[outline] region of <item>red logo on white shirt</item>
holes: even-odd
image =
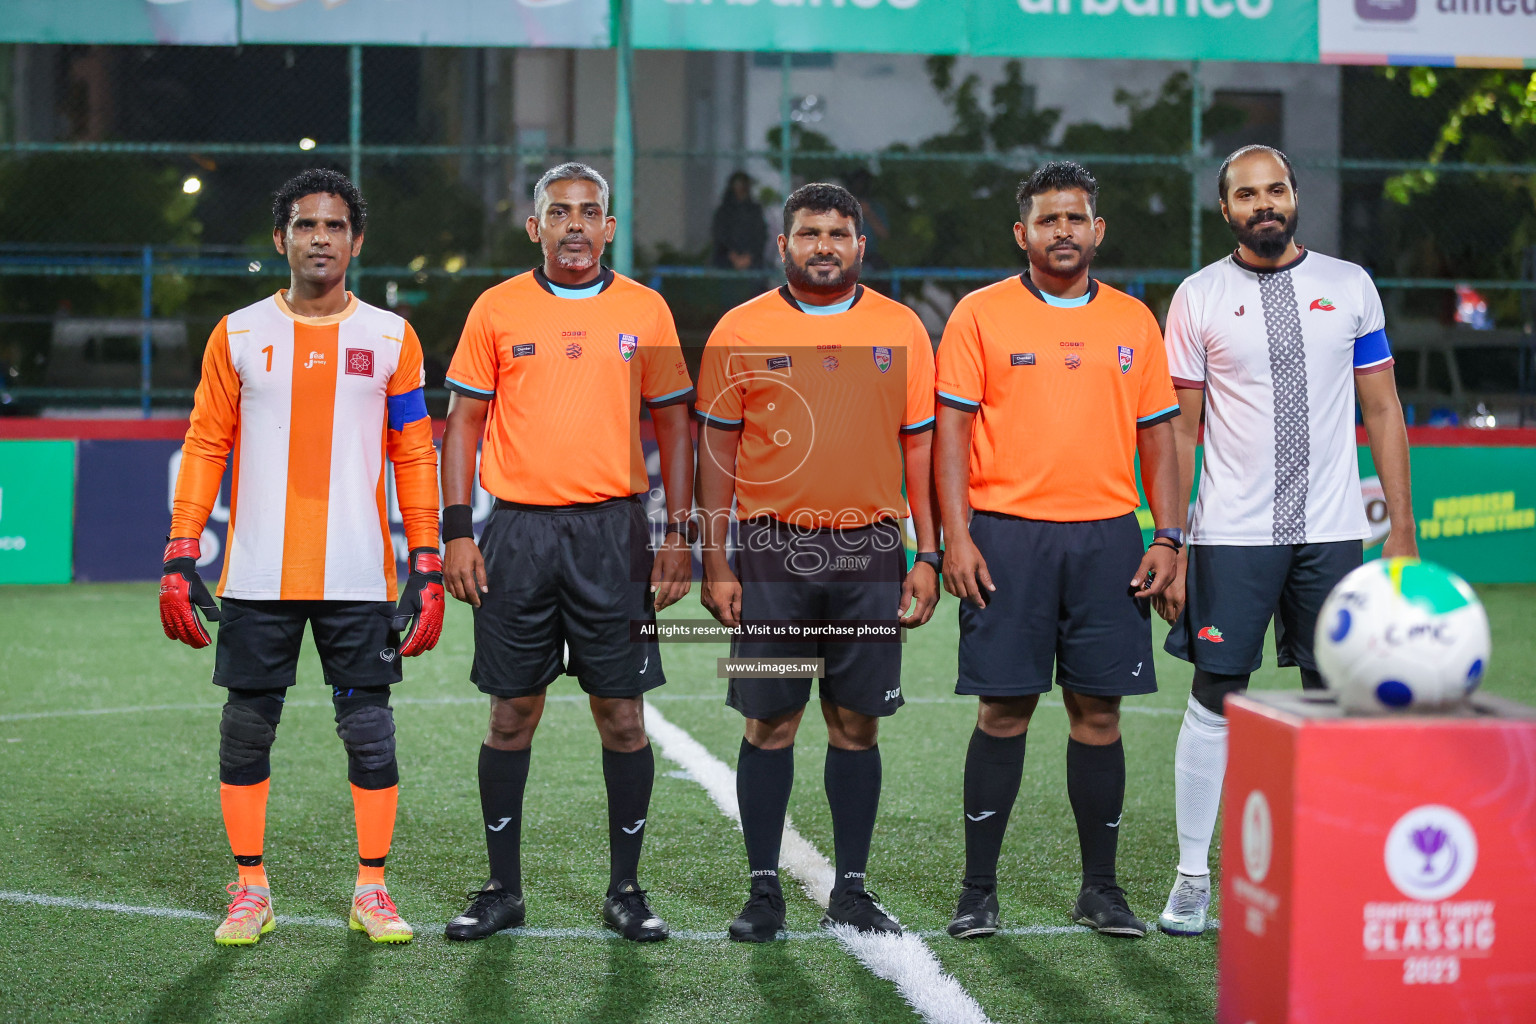
[[[350,348],[346,350],[345,370],[347,374],[372,377],[374,373],[374,354],[371,350]]]

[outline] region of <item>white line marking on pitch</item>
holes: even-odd
[[[135,905],[13,891],[0,891],[0,902],[178,920],[212,921],[219,919],[213,914],[187,909]],[[537,928],[521,927],[497,933],[508,938],[517,938],[621,941],[613,931],[595,928]],[[999,936],[1053,936],[1069,934],[1091,934],[1089,929],[1078,926],[1032,925],[999,929]],[[277,922],[282,925],[334,928],[344,928],[348,923],[343,919],[306,915],[277,915]],[[692,929],[680,929],[671,931],[669,941],[725,943],[728,939],[726,932]],[[790,941],[830,941],[836,938],[830,931],[789,931]],[[940,931],[921,931],[912,933],[924,938],[939,938],[945,934]]]
[[[894,984],[905,1001],[929,1024],[992,1024],[972,996],[942,968],[933,952],[920,937],[909,932],[896,936],[862,934],[844,925],[832,929],[841,945],[875,975]],[[670,723],[652,704],[645,709],[646,728],[664,756],[686,769],[728,818],[740,825],[734,770],[714,756],[684,730]],[[828,903],[834,870],[828,859],[798,833],[786,816],[780,863],[801,882],[807,893],[824,908]]]
[[[223,704],[203,702],[120,707],[61,709],[0,715],[0,723],[75,717],[181,711],[219,711]],[[394,696],[390,699],[395,706],[424,706],[484,705],[487,699],[483,696],[456,696],[423,698]],[[648,701],[709,701],[724,704],[723,696],[712,694],[653,694],[647,694]],[[1183,708],[1121,706],[1122,713],[1168,716],[1185,714]],[[971,697],[912,697],[905,699],[907,704],[972,704]],[[545,700],[557,702],[586,702],[585,694],[548,694]],[[331,707],[331,702],[320,700],[291,700],[286,702],[287,707]],[[1061,710],[1061,706],[1048,703],[1041,706],[1040,710]]]

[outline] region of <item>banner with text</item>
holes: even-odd
[[[1536,66],[1536,0],[1320,0],[1319,45],[1323,62],[1348,64],[1485,65]]]
[[[1316,61],[1318,0],[634,0],[633,35],[637,47],[679,49],[965,53],[977,55],[1272,61]]]
[[[1301,62],[1317,61],[1318,0],[969,0],[969,51],[972,55]]]
[[[1445,566],[1473,583],[1536,582],[1536,448],[1506,447],[1414,447],[1411,452],[1413,499],[1420,557]],[[1366,549],[1366,557],[1378,557],[1389,528],[1384,495],[1366,446],[1359,449],[1363,496],[1373,532]]]

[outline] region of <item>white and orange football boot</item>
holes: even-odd
[[[231,883],[225,889],[232,897],[224,920],[215,931],[215,944],[240,946],[257,944],[261,937],[275,928],[275,916],[273,912],[269,888]]]
[[[402,919],[384,885],[363,885],[356,889],[348,926],[353,930],[366,932],[371,941],[382,943],[407,943],[413,939],[413,931],[410,925]]]

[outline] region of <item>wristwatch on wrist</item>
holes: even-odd
[[[691,519],[684,522],[669,522],[666,527],[665,532],[666,537],[675,534],[683,536],[687,544],[691,545],[697,541],[699,532],[697,522]]]
[[[936,571],[941,571],[943,552],[941,551],[921,552],[916,553],[914,563],[923,563],[930,564]]]
[[[1178,528],[1163,528],[1154,531],[1154,541],[1160,539],[1166,539],[1172,541],[1176,548],[1182,549],[1185,544],[1185,534],[1183,530]]]

